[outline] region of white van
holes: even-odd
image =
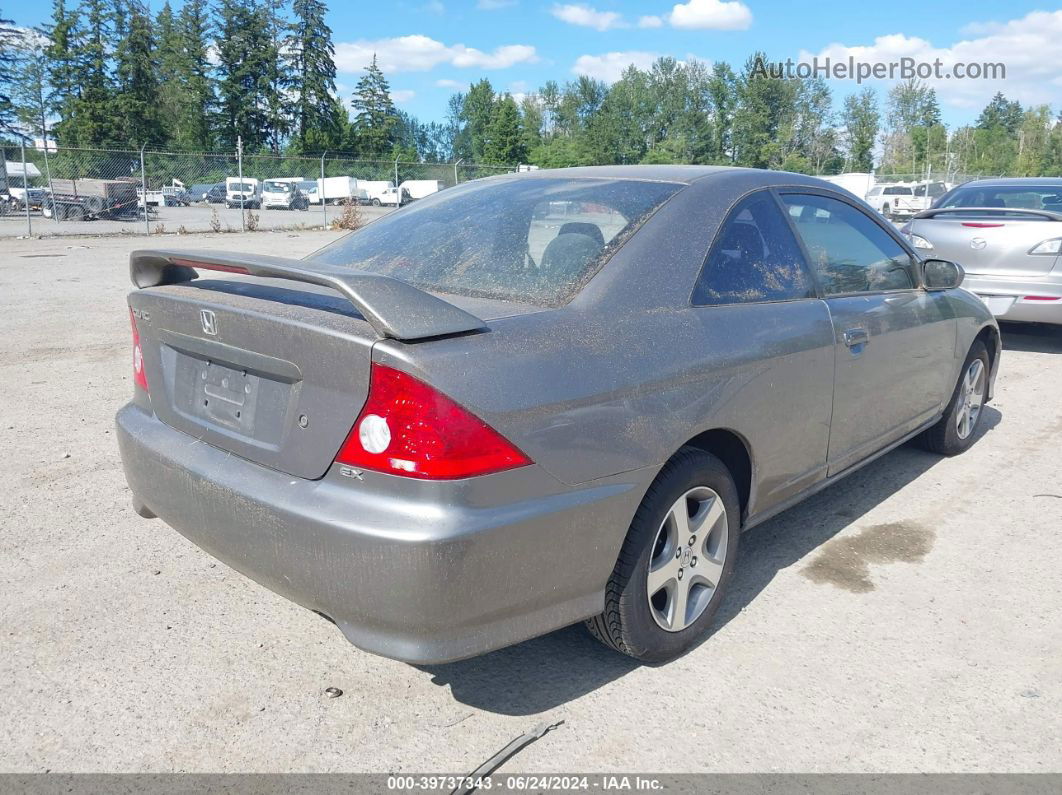
[[[262,191],[262,186],[260,181],[254,178],[246,177],[227,177],[226,182],[226,205],[230,208],[237,208],[242,207],[250,209],[256,209],[261,207]]]

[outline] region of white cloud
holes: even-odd
[[[396,103],[401,104],[411,100],[416,96],[415,91],[406,89],[400,89],[396,90],[391,90],[390,95],[391,99]]]
[[[423,7],[423,11],[437,15],[441,15],[445,13],[445,7],[441,0],[429,0]]]
[[[478,0],[476,7],[477,9],[487,11],[492,11],[514,6],[517,4],[516,0]]]
[[[464,84],[458,81],[450,79],[440,79],[435,81],[435,86],[442,88],[460,89],[464,87]]]
[[[426,71],[442,64],[449,64],[458,68],[503,69],[521,63],[532,63],[538,60],[535,47],[528,45],[506,45],[498,47],[489,53],[460,44],[448,45],[423,35],[417,34],[386,39],[340,42],[335,45],[335,60],[338,72],[360,72],[369,64],[375,54],[380,68],[387,73],[414,71]]]
[[[590,27],[600,31],[605,31],[616,28],[627,27],[627,24],[620,13],[611,11],[600,11],[590,6],[582,4],[567,4],[565,5],[554,5],[551,10],[553,16],[567,23],[579,26]]]
[[[639,17],[638,27],[643,28],[660,28],[663,24],[661,17],[653,15]]]
[[[659,56],[657,53],[641,51],[624,51],[622,52],[610,52],[600,55],[582,55],[576,61],[571,70],[574,74],[581,75],[603,80],[610,84],[619,80],[623,72],[628,66],[633,65],[640,69],[648,69]]]
[[[800,52],[799,60],[809,62],[814,55],[847,61],[850,56],[858,62],[889,63],[907,57],[929,64],[939,57],[944,71],[950,73],[956,64],[1003,63],[1006,68],[1006,79],[930,79],[926,81],[935,88],[941,101],[955,107],[975,109],[984,106],[995,92],[1002,91],[1010,99],[1030,104],[1062,102],[1062,80],[1057,67],[1058,43],[1062,38],[1062,11],[1048,12],[1038,11],[1007,22],[966,28],[985,31],[985,35],[960,41],[946,47],[935,46],[928,40],[897,33],[878,37],[869,45],[830,44],[818,53]]]
[[[685,3],[675,5],[669,16],[669,22],[673,27],[687,29],[741,30],[751,26],[752,16],[750,9],[743,2],[722,0],[690,0]]]

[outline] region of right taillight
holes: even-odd
[[[1062,252],[1062,238],[1056,238],[1043,241],[1028,251],[1028,253],[1034,255],[1045,255],[1054,256]]]
[[[456,479],[498,472],[531,464],[531,460],[490,426],[434,388],[406,373],[384,365],[372,363],[369,395],[352,429],[335,459],[336,463],[408,477],[431,480]]]
[[[136,386],[148,392],[148,384],[146,374],[144,369],[143,354],[135,317],[130,307],[130,320],[132,329],[133,345],[133,368],[134,382]]]

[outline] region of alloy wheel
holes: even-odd
[[[659,528],[653,546],[647,576],[647,594],[651,613],[658,626],[667,631],[678,632],[693,624],[704,612],[716,592],[723,573],[727,552],[728,521],[725,507],[720,496],[711,488],[700,486],[687,491],[671,506]]]
[[[985,369],[982,359],[978,358],[972,361],[964,374],[960,387],[958,398],[959,404],[956,419],[956,429],[959,439],[967,439],[975,428],[983,406],[985,380]]]

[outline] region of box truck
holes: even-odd
[[[361,201],[363,191],[361,181],[349,176],[338,176],[336,177],[327,177],[317,180],[317,189],[314,203],[319,204],[322,200],[329,204],[340,204],[347,201]]]
[[[267,209],[306,210],[309,205],[309,199],[297,186],[304,181],[302,177],[289,177],[268,179],[263,181],[261,199],[262,207]]]
[[[407,180],[401,183],[401,187],[409,194],[410,200],[417,200],[442,190],[445,186],[443,182],[439,180]]]

